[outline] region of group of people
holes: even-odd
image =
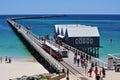
[[[78,68],[81,63],[81,67],[85,69],[85,73],[86,73],[88,65],[88,60],[82,55],[77,55],[75,52],[74,60],[74,64],[78,63],[77,64]]]
[[[6,55],[5,59],[5,63],[11,63],[11,57],[7,57]],[[0,57],[0,63],[2,63],[2,57]]]
[[[92,77],[92,72],[94,71],[96,78],[96,80],[103,80],[104,77],[105,79],[106,72],[103,66],[101,70],[98,69],[97,64],[96,62],[95,65],[93,61],[91,64],[91,66],[88,72],[90,77]]]
[[[89,76],[92,77],[92,74],[94,71],[96,80],[103,80],[104,76],[105,78],[106,72],[104,68],[103,66],[99,71],[97,64],[97,62],[93,63],[95,62],[92,62],[89,70],[87,72],[88,64],[88,59],[83,56],[85,55],[77,55],[77,53],[75,53],[74,58],[74,64],[78,63],[77,64],[78,68],[81,63],[81,67],[85,69],[85,74],[88,74],[89,72]]]

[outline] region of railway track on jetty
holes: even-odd
[[[70,72],[72,74],[79,80],[90,80],[85,77],[87,76],[85,76],[81,73],[78,71],[73,67],[66,62],[65,61],[61,61],[60,64],[67,70],[69,70],[68,76]],[[67,72],[66,71],[66,73],[67,73]]]

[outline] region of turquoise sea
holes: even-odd
[[[100,48],[100,59],[107,61],[107,54],[119,54],[120,56],[120,15],[69,15],[61,17],[41,18],[37,19],[36,19],[18,20],[17,22],[24,25],[26,27],[32,27],[32,32],[38,36],[42,36],[49,35],[52,37],[54,33],[54,25],[57,24],[78,24],[92,26],[97,26],[99,30],[100,34],[100,46],[101,44],[102,48]],[[4,17],[4,19],[0,19],[0,56],[5,56],[20,57],[29,57],[31,56],[29,51],[28,51],[24,45],[15,34],[7,23],[5,19]],[[112,42],[110,42],[110,39],[112,39]]]
[[[19,58],[17,59],[22,58],[31,58],[32,57],[30,53],[24,45],[16,35],[8,24],[7,25],[6,19],[0,19],[0,57],[1,55],[4,59],[5,57],[6,56],[14,58]]]

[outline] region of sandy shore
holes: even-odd
[[[37,62],[25,61],[12,61],[12,63],[8,63],[2,62],[2,65],[0,62],[0,80],[7,80],[12,79],[18,77],[20,77],[24,75],[29,76],[37,74],[49,73],[48,72],[42,65]]]
[[[2,65],[0,62],[0,80],[7,80],[23,76],[24,75],[29,76],[37,74],[40,74],[49,73],[42,65],[35,61],[31,60],[21,60],[23,61],[19,60],[12,60],[12,63],[5,63],[3,60]],[[112,70],[106,70],[106,78],[102,79],[105,80],[116,80],[120,79],[120,72],[110,71]],[[72,74],[70,74],[70,80],[77,80],[78,78]],[[92,78],[87,76],[85,76],[89,78],[89,80],[95,80],[95,76],[94,75],[95,75],[93,71],[93,77]],[[66,80],[66,78],[62,78],[64,79],[60,79],[62,80]]]

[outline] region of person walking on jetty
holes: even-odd
[[[95,68],[97,66],[97,62],[95,62]]]
[[[81,67],[84,68],[85,66],[85,58],[82,58],[81,61]]]
[[[79,64],[80,60],[81,59],[77,58],[77,65],[79,68]]]
[[[94,70],[96,77],[98,74],[98,67],[96,65],[95,70],[95,72]]]
[[[76,64],[77,58],[77,53],[75,53],[74,60],[74,64]]]
[[[103,78],[105,78],[106,72],[103,66],[102,69]]]
[[[91,66],[88,72],[90,77],[92,77],[92,68]]]
[[[94,62],[91,63],[92,71],[94,67]]]
[[[67,76],[66,80],[69,80],[69,69],[67,69]]]
[[[88,62],[86,58],[85,60],[85,64],[84,62],[85,70],[85,74],[87,74],[87,72]]]
[[[77,56],[75,56],[74,59],[74,64],[76,64],[77,58]]]

